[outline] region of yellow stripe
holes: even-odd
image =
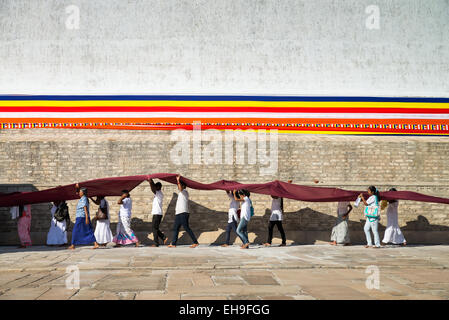
[[[284,102],[262,101],[169,101],[165,100],[161,101],[127,101],[113,100],[65,101],[54,101],[36,100],[34,101],[0,100],[0,106],[38,106],[59,107],[63,106],[72,107],[87,107],[110,106],[130,107],[135,106],[139,107],[150,106],[161,106],[188,107],[233,107],[237,108],[266,107],[280,107],[293,108],[297,107],[312,108],[340,108],[344,107],[357,108],[409,108],[432,109],[449,109],[449,103],[415,103],[393,102],[358,102],[332,101],[328,102],[318,101],[290,101]]]

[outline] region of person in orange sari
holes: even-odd
[[[29,205],[20,205],[19,208],[19,218],[17,224],[18,229],[18,233],[21,244],[18,248],[25,248],[32,245],[31,236],[30,238],[31,216],[31,205],[27,204]]]

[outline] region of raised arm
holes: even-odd
[[[126,193],[125,195],[124,193],[119,199],[117,203],[118,204],[123,204],[123,199],[127,197]]]
[[[180,182],[180,177],[182,176],[178,175],[176,176],[177,182],[178,190],[181,191],[183,190],[182,186]]]
[[[97,205],[100,205],[101,201],[99,198],[98,201],[94,199],[91,197],[89,197],[90,200]]]
[[[155,185],[153,179],[150,179],[149,181],[151,189],[151,191],[155,194],[156,194],[156,190]]]

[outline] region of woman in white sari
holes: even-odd
[[[96,249],[101,246],[105,247],[108,243],[113,241],[113,237],[112,233],[110,229],[109,204],[105,197],[101,196],[97,196],[95,200],[90,198],[95,204],[99,205],[99,210],[105,213],[107,219],[96,219],[96,226],[94,235],[97,241],[98,245],[95,245],[93,249]]]
[[[117,233],[113,240],[117,246],[125,245],[134,243],[136,247],[140,246],[140,243],[134,232],[131,228],[131,217],[132,201],[128,190],[123,190],[122,195],[116,204],[120,204],[119,219],[117,225]]]
[[[330,244],[333,245],[341,244],[346,245],[350,245],[349,229],[348,222],[348,216],[352,209],[352,207],[350,203],[346,201],[338,202],[337,215],[337,219],[331,233],[331,240]]]
[[[392,200],[388,202],[387,213],[387,226],[385,232],[384,237],[382,241],[385,244],[391,243],[393,244],[406,246],[406,241],[403,234],[400,229],[398,221],[398,207],[399,203],[398,200]],[[398,191],[394,188],[392,188],[388,191]]]

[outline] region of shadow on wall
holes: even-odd
[[[331,230],[336,220],[336,216],[317,211],[308,207],[285,213],[283,224],[288,244],[312,244],[316,242],[326,242],[330,241]],[[213,245],[219,245],[225,242],[225,232],[228,216],[227,211],[218,211],[210,209],[194,201],[190,201],[190,225],[197,238],[203,243],[209,243]],[[441,225],[433,225],[421,214],[416,220],[407,222],[406,226],[402,227],[408,243],[449,243],[448,236],[449,227]],[[34,244],[41,245],[45,243],[50,221],[50,203],[32,205],[32,239]],[[15,245],[20,243],[17,233],[17,221],[11,219],[9,208],[0,208],[0,245]],[[266,208],[263,216],[256,215],[251,219],[248,230],[251,242],[257,244],[262,244],[267,241],[269,220],[271,212]],[[160,227],[161,231],[171,240],[173,239],[173,226],[175,218],[175,209],[177,198],[177,193],[173,193],[165,212]],[[144,244],[153,244],[151,214],[148,221],[138,218],[132,218],[131,226]],[[365,219],[360,219],[359,221],[349,220],[349,226],[352,243],[356,244],[365,242],[363,230]],[[36,191],[35,186],[28,184],[0,185],[0,192],[6,193],[18,191]],[[190,244],[193,242],[185,231],[181,228],[178,244]],[[273,244],[280,243],[280,234],[275,226]],[[386,219],[381,222],[379,229],[380,236],[383,237]],[[231,237],[231,243],[242,243],[233,231]],[[69,242],[73,226],[74,212],[70,211],[72,222],[68,229],[69,233]],[[91,219],[98,207],[91,203]],[[111,223],[110,227],[115,236],[117,223]],[[223,207],[227,208],[228,202],[223,202]],[[351,213],[353,219],[358,213]]]

